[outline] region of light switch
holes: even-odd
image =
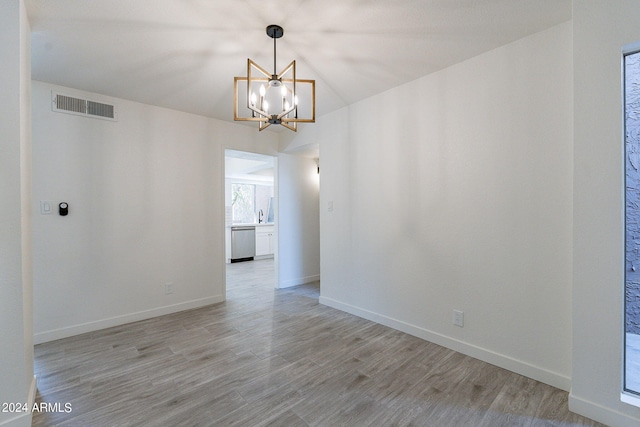
[[[53,213],[52,202],[50,201],[40,201],[40,211],[42,215],[48,215]]]

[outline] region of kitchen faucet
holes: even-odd
[[[260,209],[258,213],[258,223],[262,223],[263,221],[264,214],[262,209]]]

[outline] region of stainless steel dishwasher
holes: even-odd
[[[255,253],[255,226],[231,226],[231,262],[249,261],[254,259]]]

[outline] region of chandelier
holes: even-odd
[[[260,131],[273,124],[281,125],[293,131],[297,131],[297,124],[303,122],[315,123],[315,80],[296,79],[296,61],[294,60],[279,73],[276,72],[276,40],[284,35],[283,28],[277,25],[270,25],[266,27],[266,34],[273,39],[273,73],[270,73],[250,59],[247,60],[247,77],[234,77],[234,121],[251,121],[258,122]]]

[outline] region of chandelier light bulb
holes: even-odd
[[[251,105],[255,107],[257,101],[257,97],[255,93],[256,92],[251,92],[250,100],[251,104]]]

